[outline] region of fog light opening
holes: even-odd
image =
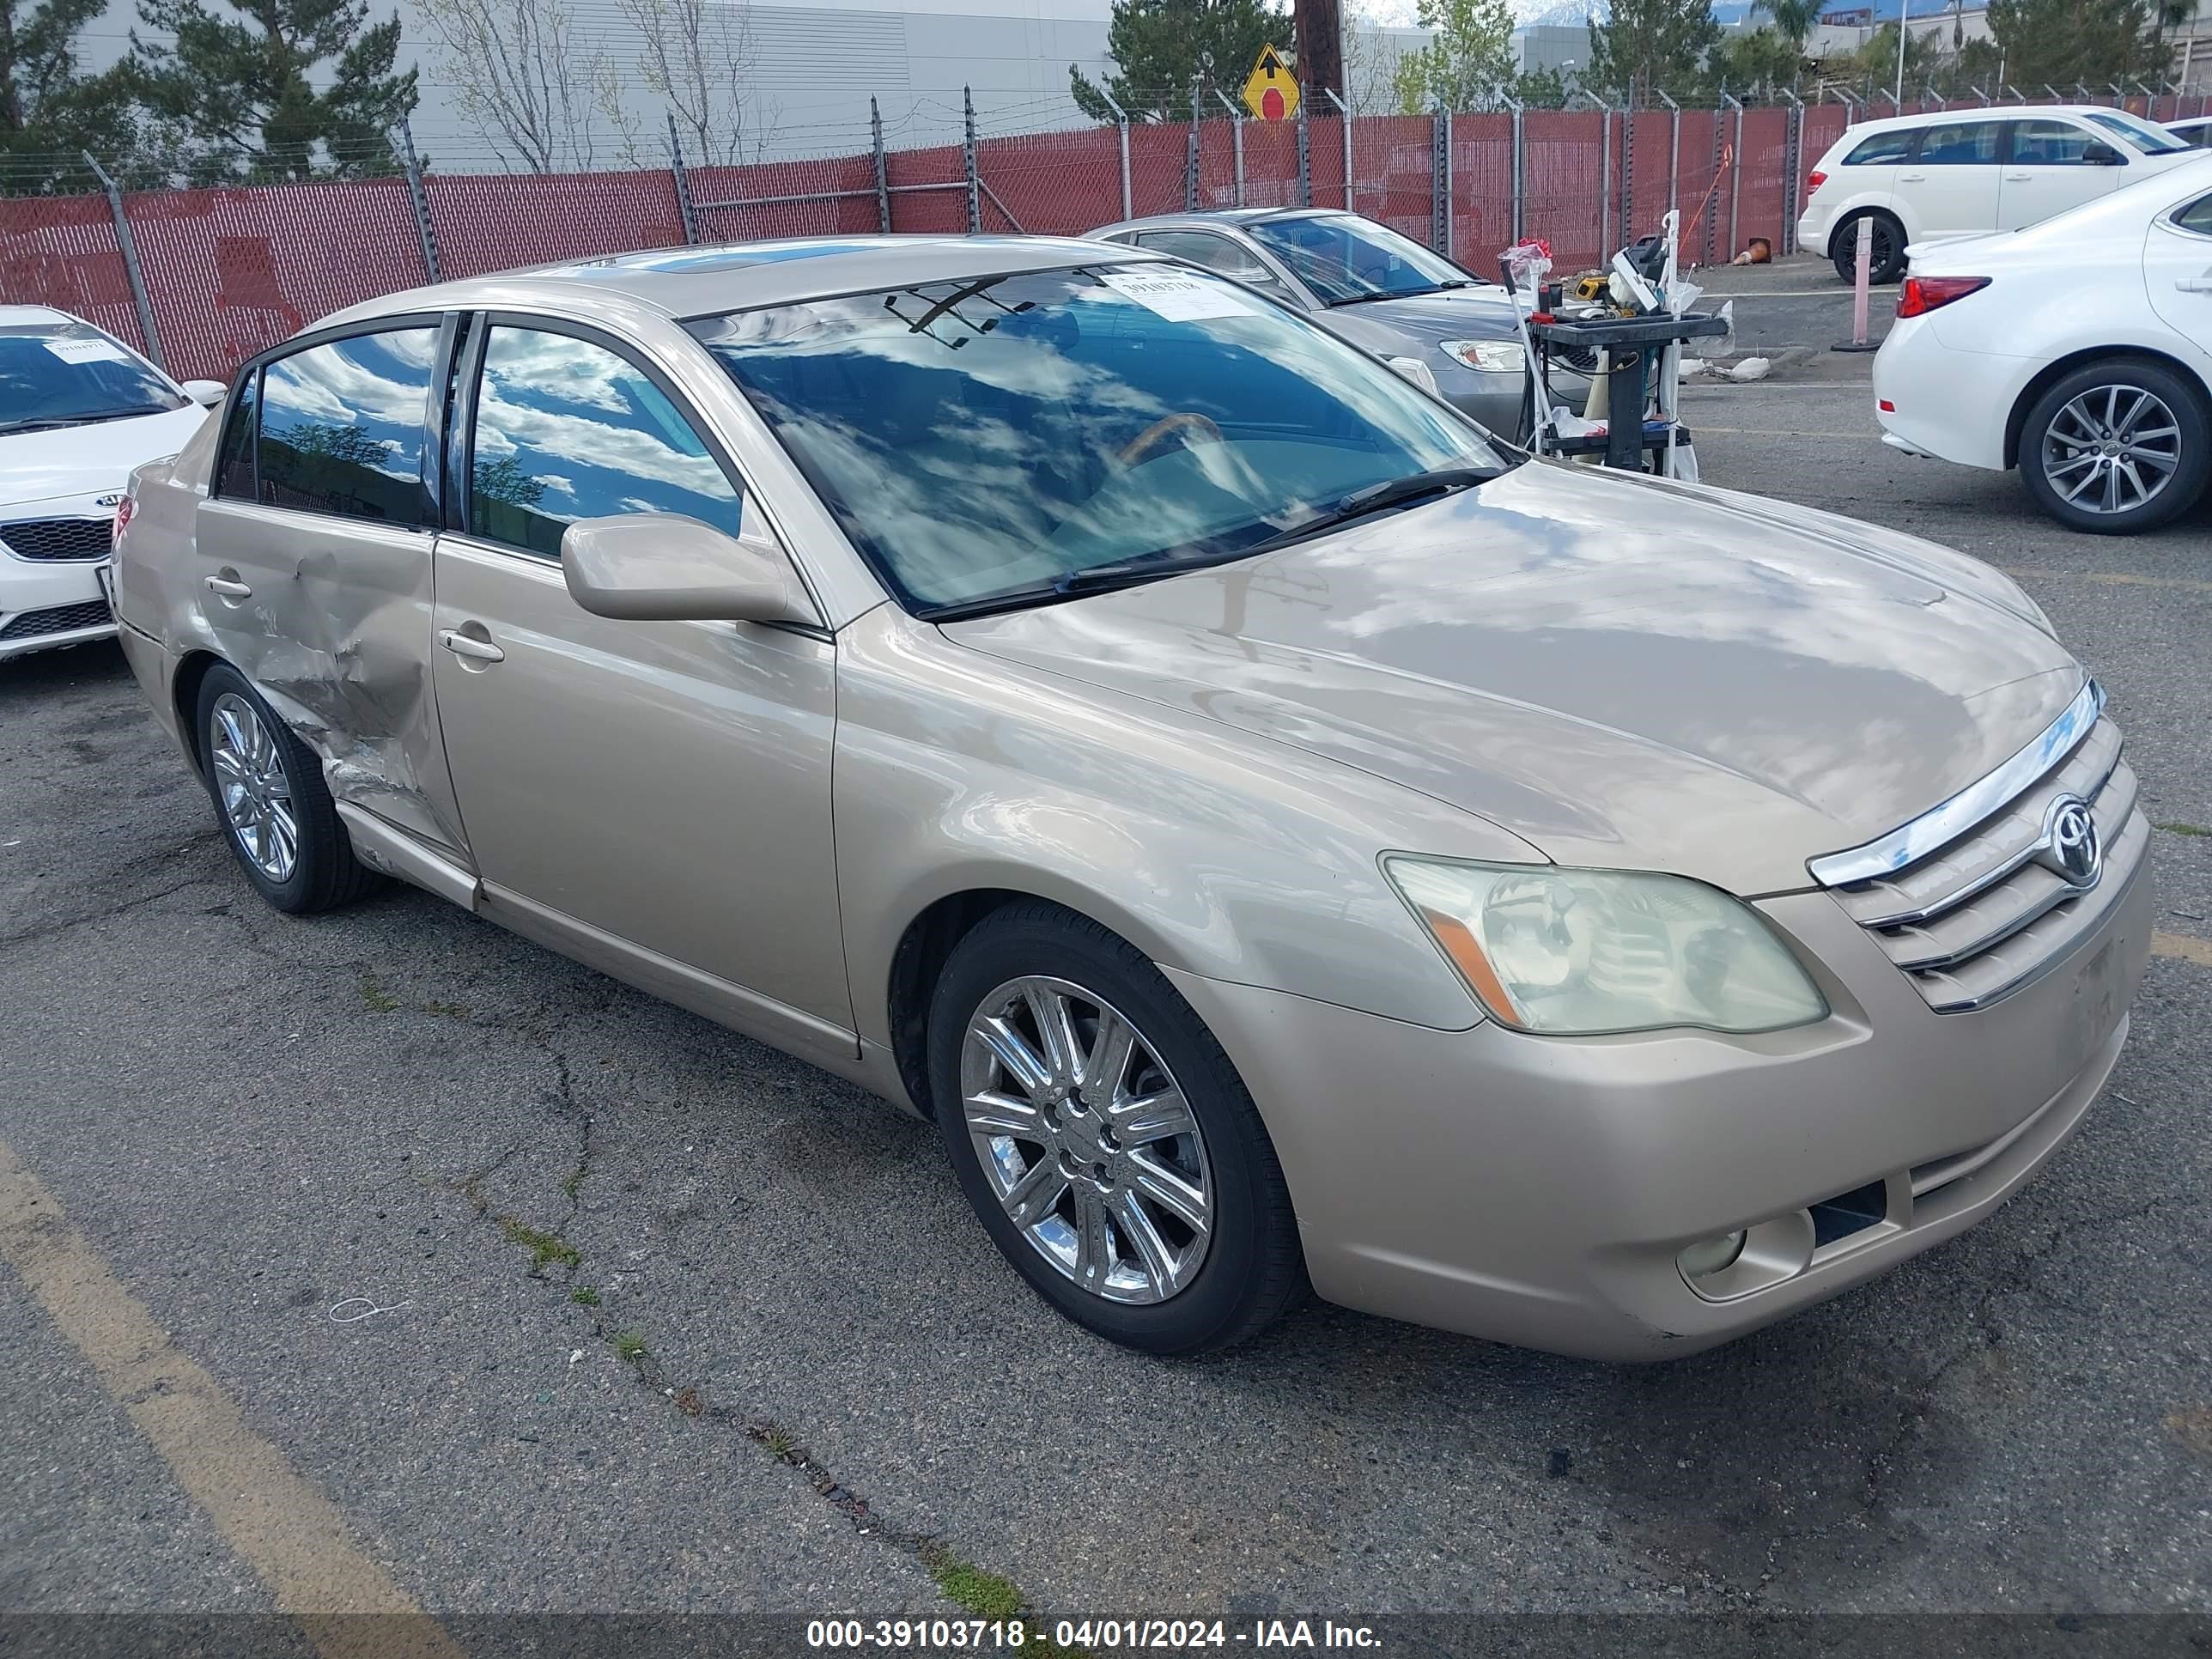
[[[1717,1273],[1733,1266],[1741,1256],[1747,1237],[1746,1231],[1738,1231],[1693,1244],[1680,1253],[1677,1264],[1686,1278],[1693,1280]]]

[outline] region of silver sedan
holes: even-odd
[[[981,1226],[1042,1299],[1095,1333],[1153,1352],[1194,1352],[1251,1335],[1311,1289],[1350,1306],[1507,1340],[1623,1358],[1688,1353],[1838,1292],[1970,1226],[2030,1179],[2082,1121],[2119,1053],[2152,923],[2145,818],[2099,691],[2016,585],[1960,553],[1823,514],[1672,481],[1520,458],[1334,335],[1205,270],[1095,240],[863,240],[659,252],[452,283],[356,307],[247,364],[218,420],[136,478],[108,580],[132,669],[208,794],[246,884],[292,913],[355,901],[390,875],[811,1061],[933,1121]]]

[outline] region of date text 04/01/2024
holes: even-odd
[[[1060,1649],[1097,1650],[1225,1648],[1233,1645],[1265,1649],[1328,1648],[1370,1650],[1382,1646],[1378,1635],[1369,1626],[1303,1620],[1262,1620],[1237,1629],[1220,1620],[1062,1620],[1050,1626],[1050,1640]],[[1048,1636],[1043,1622],[1017,1619],[988,1620],[866,1620],[852,1619],[808,1621],[807,1646],[817,1650],[875,1648],[915,1650],[1018,1649]]]

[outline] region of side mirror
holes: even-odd
[[[779,550],[738,539],[696,520],[677,514],[652,513],[606,517],[574,522],[562,535],[561,560],[566,586],[579,606],[594,614],[620,620],[714,620],[819,623],[819,618],[785,556]]]
[[[221,404],[228,395],[228,388],[224,382],[210,380],[195,380],[181,383],[181,390],[196,404],[204,408],[212,408]]]
[[[2101,143],[2092,142],[2084,151],[2084,161],[2088,165],[2111,167],[2125,165],[2125,160],[2116,149]]]

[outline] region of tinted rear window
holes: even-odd
[[[1844,165],[1894,164],[1903,161],[1917,135],[1916,130],[1906,129],[1875,134],[1861,141],[1844,158]]]
[[[269,364],[264,370],[258,472],[260,501],[264,504],[413,526],[428,523],[422,473],[424,423],[438,330],[424,325],[363,335],[317,345]]]
[[[1925,130],[1917,160],[1923,165],[1995,165],[1998,160],[2001,124],[1994,120],[1942,124]]]

